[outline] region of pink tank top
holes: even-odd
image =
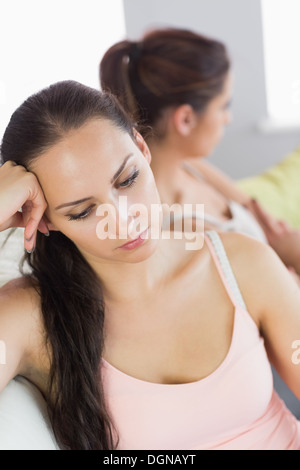
[[[208,231],[206,235],[206,241],[225,287],[235,307],[234,325],[230,348],[224,360],[218,368],[208,376],[198,381],[181,384],[158,384],[137,379],[122,372],[103,359],[102,366],[103,381],[107,404],[119,435],[118,450],[245,450],[249,449],[264,450],[293,450],[300,449],[300,423],[291,413],[273,389],[273,380],[271,368],[264,347],[264,342],[255,323],[247,311],[237,283],[232,271],[221,240],[215,231]]]

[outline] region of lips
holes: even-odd
[[[141,234],[135,239],[130,241],[119,247],[119,248],[129,250],[134,249],[141,245],[145,242],[146,239],[146,235],[148,231],[148,227],[145,231],[141,232]]]

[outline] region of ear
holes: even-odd
[[[151,154],[149,148],[144,139],[140,133],[134,129],[134,133],[136,142],[138,147],[143,154],[149,164],[150,164],[151,160]]]
[[[58,230],[55,225],[51,223],[45,214],[44,214],[42,218],[43,221],[46,225],[49,231],[58,231]]]
[[[49,222],[47,225],[50,232],[51,231],[59,231],[54,224],[53,224]]]
[[[184,136],[188,136],[197,124],[197,116],[191,105],[185,104],[176,108],[173,115],[173,123],[176,130],[180,135]]]

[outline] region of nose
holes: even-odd
[[[117,231],[120,239],[127,239],[128,235],[128,231],[130,226],[132,223],[133,219],[128,212],[128,202],[126,196],[121,196],[119,199],[118,203],[116,206],[116,211],[117,221],[116,219],[117,227]]]
[[[137,204],[129,205],[126,197],[120,197],[119,203],[117,207],[117,227],[119,234],[119,238],[130,238],[135,239],[142,232],[148,227],[148,217],[149,215],[146,207],[142,204]]]

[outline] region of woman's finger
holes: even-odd
[[[24,245],[26,250],[30,252],[34,250],[36,242],[36,237],[38,228],[42,223],[42,228],[45,225],[41,222],[44,213],[47,206],[44,198],[42,193],[39,189],[39,191],[33,192],[32,199],[30,199],[31,206],[30,215],[25,227],[24,236]]]
[[[266,234],[270,236],[273,234],[277,234],[281,233],[282,226],[281,228],[281,226],[275,218],[262,208],[262,207],[256,200],[252,200],[252,204],[251,206],[253,210],[254,214],[257,218],[262,227]]]
[[[0,230],[4,230],[10,227],[20,226],[25,227],[24,234],[24,247],[29,251],[33,251],[36,240],[36,235],[39,225],[41,230],[45,230],[45,224],[41,221],[47,206],[42,190],[37,179],[34,174],[27,170],[22,166],[9,161],[3,164],[0,169]]]

